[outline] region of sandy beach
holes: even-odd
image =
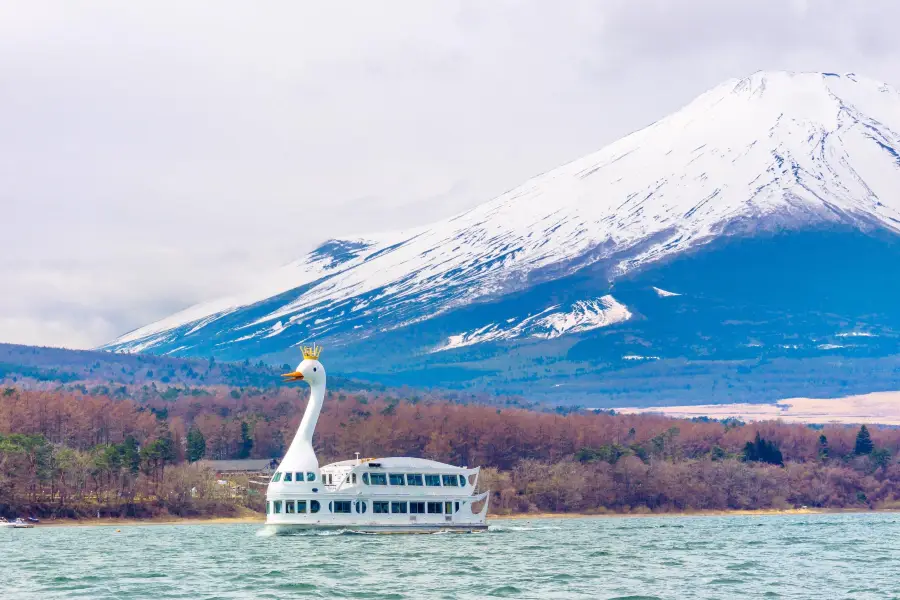
[[[62,526],[73,527],[108,526],[142,526],[165,525],[209,525],[232,524],[264,524],[265,516],[261,514],[257,516],[224,517],[204,518],[187,518],[119,519],[114,518],[68,519],[51,519],[43,520],[36,526],[43,527],[58,527]]]

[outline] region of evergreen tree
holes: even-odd
[[[819,458],[823,460],[827,458],[829,451],[827,438],[823,433],[819,437]]]
[[[253,442],[249,432],[249,425],[243,421],[241,423],[241,444],[238,455],[238,458],[245,459],[250,456],[250,452],[253,446]]]
[[[129,435],[120,446],[121,460],[122,464],[129,470],[132,475],[136,475],[140,468],[140,456],[137,442],[135,438]]]
[[[112,445],[102,447],[94,459],[94,463],[103,471],[109,472],[110,477],[118,473],[123,464],[123,456],[120,447]]]
[[[776,465],[783,465],[783,455],[776,445],[772,442],[766,440],[760,436],[758,431],[753,442],[747,442],[744,449],[744,461],[751,462],[763,462]]]
[[[716,444],[712,448],[710,453],[710,457],[712,461],[719,461],[724,460],[728,457],[727,452],[723,448]]]
[[[783,455],[779,448],[772,442],[768,442],[768,446],[767,461],[771,464],[784,466]]]
[[[188,432],[186,441],[187,445],[187,459],[192,463],[202,459],[206,451],[206,445],[205,438],[200,430],[194,427],[192,427]]]
[[[165,427],[161,432],[159,438],[154,443],[158,445],[159,457],[163,464],[174,464],[177,458],[177,454],[172,434],[168,427]]]
[[[884,448],[879,449],[875,449],[869,454],[873,469],[881,468],[886,469],[890,463],[891,459],[891,455],[889,450]]]
[[[857,435],[855,445],[855,453],[858,455],[867,455],[871,453],[874,448],[869,432],[866,426],[862,425]]]
[[[270,444],[271,451],[274,455],[281,456],[284,454],[285,448],[285,443],[283,434],[280,429],[276,429],[271,435]]]

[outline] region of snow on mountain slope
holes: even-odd
[[[674,292],[669,291],[653,286],[651,287],[657,295],[662,298],[667,297],[673,297],[680,296],[681,294]]]
[[[195,325],[187,334],[194,333],[218,319],[231,313],[242,307],[285,292],[360,264],[382,247],[376,239],[358,239],[333,240],[321,246],[302,259],[265,274],[239,295],[226,297],[195,305],[161,320],[123,335],[112,343],[117,344],[134,343],[189,323]],[[133,351],[138,352],[147,347],[142,344],[134,344]]]
[[[576,302],[564,311],[558,304],[518,322],[516,319],[507,319],[505,323],[491,323],[470,332],[450,336],[446,344],[434,349],[433,352],[463,347],[490,341],[509,340],[524,337],[530,337],[542,339],[552,339],[568,333],[587,331],[627,321],[633,314],[610,294],[596,299]]]
[[[590,155],[539,176],[478,207],[426,227],[352,240],[332,240],[298,261],[280,269],[244,294],[197,306],[129,333],[105,346],[111,350],[131,352],[177,347],[189,355],[193,340],[216,335],[216,345],[248,343],[300,327],[304,337],[356,339],[418,323],[444,313],[562,277],[597,261],[612,261],[612,277],[729,234],[802,227],[818,223],[842,223],[862,229],[881,227],[900,232],[900,93],[888,85],[851,74],[761,72],[744,79],[728,81],[703,94],[681,110]],[[616,308],[600,298],[542,324],[548,338],[607,319],[606,324],[627,319],[627,307]],[[524,321],[514,326],[501,322],[478,326],[450,338],[445,348],[518,335],[534,336],[537,331]]]

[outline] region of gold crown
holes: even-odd
[[[318,360],[320,354],[322,350],[322,347],[314,344],[313,346],[303,346],[301,347],[303,358],[309,360]]]

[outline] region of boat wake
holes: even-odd
[[[332,529],[326,530],[304,529],[281,529],[265,526],[256,532],[255,536],[265,538],[279,536],[320,536],[324,537],[343,536],[371,536],[394,535],[435,535],[469,533],[482,533],[482,531],[458,531],[446,530],[424,531],[363,531],[352,529]]]
[[[488,528],[488,532],[497,533],[522,532],[553,530],[561,529],[560,527],[552,526],[541,527],[533,526],[513,526],[491,525]]]

